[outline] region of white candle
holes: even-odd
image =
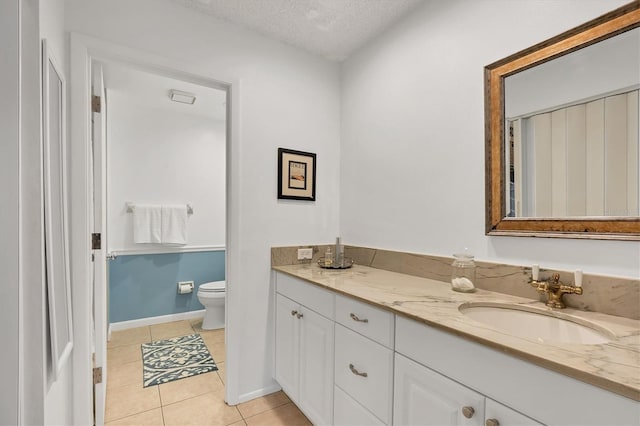
[[[575,284],[576,287],[580,287],[582,286],[583,274],[582,270],[576,270],[574,274],[574,278]]]
[[[539,277],[539,266],[538,264],[534,264],[533,266],[532,264],[532,279],[535,281],[537,281]]]

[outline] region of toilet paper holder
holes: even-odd
[[[192,281],[181,281],[177,283],[177,290],[178,294],[185,294],[192,293],[194,288],[194,282]]]

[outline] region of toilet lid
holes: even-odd
[[[212,292],[224,292],[226,288],[226,282],[224,281],[217,281],[213,282],[208,282],[203,284],[199,286],[199,291]]]

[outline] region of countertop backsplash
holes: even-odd
[[[585,273],[583,277],[583,295],[564,295],[566,306],[581,310],[596,312],[640,320],[640,280],[589,274]],[[345,245],[345,256],[353,258],[356,264],[440,281],[449,282],[451,278],[451,265],[454,257],[447,257],[394,251],[363,247]],[[537,300],[543,300],[543,296],[539,295],[528,283],[531,276],[531,267],[476,261],[477,268],[475,286],[482,289]],[[327,244],[283,247],[272,247],[271,252],[271,265],[276,266],[314,263],[324,255],[326,248],[334,245]],[[569,285],[573,285],[573,271],[567,271],[548,269],[540,269],[541,280],[559,272],[561,281]],[[313,248],[313,258],[309,260],[297,260],[297,248]]]

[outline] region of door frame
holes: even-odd
[[[201,67],[76,33],[70,33],[70,105],[71,225],[71,281],[73,298],[72,305],[74,322],[73,331],[75,338],[73,365],[73,415],[75,424],[92,424],[93,390],[91,352],[91,308],[92,304],[91,277],[92,271],[90,235],[92,231],[92,208],[91,149],[89,144],[91,140],[90,109],[91,87],[90,65],[92,60],[123,63],[133,67],[174,78],[227,91],[226,132],[226,252],[225,264],[226,287],[226,325],[225,330],[226,352],[226,367],[225,400],[232,405],[238,403],[238,382],[240,370],[237,362],[240,346],[234,328],[236,321],[231,306],[237,305],[239,290],[235,284],[236,272],[240,266],[237,250],[240,232],[238,219],[239,203],[238,190],[240,177],[239,170],[240,135],[239,106],[241,80],[233,78],[214,79],[210,77],[211,71]]]

